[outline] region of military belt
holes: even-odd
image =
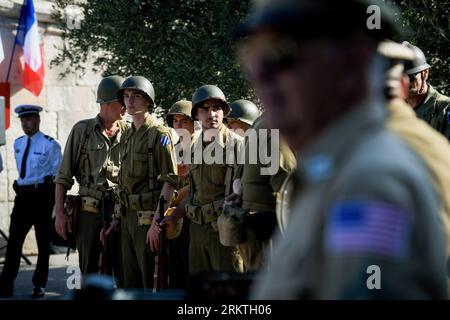
[[[212,222],[217,221],[218,216],[222,213],[224,200],[219,200],[200,206],[190,204],[186,204],[186,213],[188,218],[195,223],[200,224],[207,224]]]
[[[121,203],[127,208],[134,210],[155,210],[158,202],[159,197],[161,190],[151,192],[136,194],[128,194],[122,191],[120,194]]]
[[[93,213],[98,213],[99,211],[99,207],[100,201],[96,199],[91,197],[81,196],[81,211]]]
[[[90,197],[97,199],[101,199],[103,195],[102,192],[94,189],[91,189],[85,186],[80,186],[79,189],[79,193],[81,196]]]

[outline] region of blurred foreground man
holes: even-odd
[[[302,164],[297,172],[291,205],[291,219],[284,238],[275,239],[271,269],[261,273],[253,289],[252,299],[366,299],[447,298],[443,228],[439,218],[439,202],[423,162],[398,138],[385,129],[387,113],[382,95],[384,61],[376,53],[378,42],[396,33],[388,11],[381,11],[380,28],[369,28],[368,2],[362,0],[330,1],[308,1],[279,0],[257,2],[243,28],[244,33],[250,36],[241,47],[241,60],[266,110],[271,127],[279,128],[293,148],[302,156]]]

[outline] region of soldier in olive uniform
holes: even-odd
[[[75,124],[68,138],[59,172],[55,180],[56,184],[56,214],[55,229],[60,236],[67,240],[67,218],[64,208],[64,202],[67,191],[71,189],[75,178],[79,184],[79,194],[81,198],[81,209],[78,219],[78,230],[76,230],[76,238],[80,269],[83,274],[99,272],[99,259],[102,248],[100,237],[103,226],[104,219],[112,220],[115,202],[113,195],[113,190],[118,182],[118,174],[120,165],[119,146],[126,124],[122,119],[125,113],[125,109],[117,99],[117,94],[123,79],[117,76],[103,78],[97,89],[97,101],[100,105],[100,112],[95,118],[83,120]],[[108,260],[113,262],[113,272],[120,286],[122,285],[120,249],[120,245],[114,234],[111,240]]]
[[[173,104],[166,116],[166,120],[169,127],[175,129],[180,138],[179,142],[175,146],[175,150],[177,157],[178,176],[179,178],[177,189],[177,198],[173,200],[172,206],[177,206],[188,194],[189,188],[188,183],[189,165],[184,163],[184,156],[190,157],[190,147],[193,140],[195,131],[194,121],[191,117],[192,103],[187,100],[181,100]],[[171,288],[180,288],[187,289],[188,285],[189,271],[189,234],[190,220],[181,218],[173,227],[174,239],[168,241],[169,262],[169,284]],[[170,226],[166,225],[166,232],[168,235],[171,231]]]
[[[450,98],[440,93],[429,84],[427,82],[430,72],[430,66],[427,62],[424,54],[421,49],[405,41],[402,44],[414,51],[415,56],[413,60],[408,62],[406,72],[410,80],[409,94],[406,100],[413,108],[417,116],[427,122],[435,129],[443,134],[450,140],[450,129],[448,113],[450,110]]]
[[[386,88],[385,92],[388,103],[389,116],[387,126],[411,147],[425,163],[433,182],[433,186],[440,198],[441,214],[447,237],[447,254],[450,255],[450,247],[449,243],[450,237],[450,146],[448,142],[445,138],[430,127],[425,121],[418,119],[411,108],[404,100],[408,95],[409,79],[405,71],[405,62],[413,60],[415,56],[412,50],[398,43],[385,41],[381,43],[378,50],[381,54],[389,59],[389,66],[386,72]]]
[[[250,128],[255,120],[260,116],[260,112],[256,105],[252,102],[248,100],[241,99],[237,100],[230,104],[230,113],[225,119],[226,124],[228,128],[234,131],[241,136],[244,137],[245,132]]]
[[[185,212],[190,221],[189,268],[190,274],[221,272],[242,271],[241,260],[237,251],[234,247],[223,246],[219,240],[217,221],[218,216],[222,213],[224,200],[231,192],[233,176],[237,168],[237,156],[243,142],[242,138],[228,129],[223,123],[223,117],[229,113],[230,109],[223,93],[218,87],[211,85],[204,85],[197,89],[193,95],[192,104],[192,118],[201,122],[202,132],[200,136],[196,138],[192,147],[192,157],[189,172],[189,196],[180,203],[179,207],[185,206]],[[174,218],[175,220],[184,214],[182,210],[177,208]],[[202,159],[197,159],[199,154]],[[206,159],[209,155],[212,159]],[[209,164],[205,162],[212,160]]]
[[[439,214],[438,198],[422,160],[385,127],[387,114],[379,84],[383,79],[383,64],[376,52],[378,42],[397,33],[394,19],[380,1],[380,28],[366,28],[367,8],[374,0],[347,0],[337,3],[327,0],[272,0],[257,2],[242,29],[248,36],[241,46],[241,61],[266,110],[268,122],[274,127],[278,127],[288,142],[302,157],[300,169],[295,173],[298,181],[292,195],[290,221],[283,236],[275,238],[270,270],[262,271],[253,289],[251,297],[259,299],[331,299],[382,298],[386,299],[415,298],[447,298],[444,239],[443,229]],[[332,104],[323,92],[334,92]],[[333,28],[324,27],[323,21],[327,21]]]
[[[234,186],[237,186],[234,194],[230,195],[227,199],[235,204],[241,203],[241,207],[248,211],[243,242],[238,245],[239,251],[247,271],[256,271],[261,267],[263,260],[267,255],[263,253],[270,245],[270,240],[277,223],[275,214],[276,194],[280,189],[283,182],[286,178],[296,167],[296,158],[292,151],[286,143],[277,136],[278,141],[276,144],[279,149],[277,151],[279,167],[274,175],[261,174],[261,169],[269,165],[261,163],[260,159],[254,164],[250,163],[249,157],[254,147],[247,136],[245,140],[245,151],[246,161],[239,169],[235,177]],[[262,130],[267,130],[268,128],[264,120],[264,114],[253,123],[252,127],[257,135]],[[258,142],[258,148],[270,148],[272,137],[268,129],[269,134],[267,138],[267,142],[263,145]],[[266,149],[262,154],[268,154]]]
[[[154,285],[153,281],[154,269],[154,255],[159,249],[159,234],[161,230],[158,222],[160,218],[159,198],[164,197],[165,202],[163,212],[167,210],[178,181],[176,159],[170,129],[166,127],[157,125],[149,112],[154,106],[155,93],[151,82],[146,78],[139,76],[133,76],[124,81],[118,94],[119,100],[126,106],[127,112],[133,119],[131,127],[125,132],[121,144],[121,167],[119,177],[119,186],[117,193],[124,208],[121,219],[122,247],[125,287],[151,289]]]

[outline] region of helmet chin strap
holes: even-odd
[[[425,83],[423,74],[422,71],[420,75],[421,79],[421,86],[419,92],[420,94],[424,93],[425,87],[424,89]]]
[[[139,114],[147,112],[145,111],[144,111],[140,110],[142,111],[137,111],[131,114],[129,113],[132,117],[133,116]]]

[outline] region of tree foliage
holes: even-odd
[[[443,93],[450,95],[450,85],[449,81],[450,77],[450,1],[446,0],[397,0],[393,1],[401,10],[401,16],[399,20],[404,29],[406,40],[422,49],[427,58],[427,62],[431,65],[430,78],[430,83]]]
[[[154,85],[156,94],[156,103],[166,109],[182,97],[190,100],[195,89],[204,84],[215,84],[221,88],[229,101],[249,97],[249,87],[239,68],[235,58],[235,51],[232,30],[248,13],[249,1],[233,0],[116,0],[92,0],[79,3],[85,17],[79,29],[67,28],[63,9],[74,2],[66,0],[56,0],[54,16],[62,28],[65,46],[51,63],[58,64],[69,62],[69,67],[65,72],[84,71],[87,66],[106,75],[116,74],[124,76],[142,75],[148,78]],[[94,57],[93,64],[88,65],[89,57]]]
[[[100,0],[78,1],[85,17],[79,29],[68,27],[64,13],[66,6],[74,4],[73,0],[56,0],[53,17],[60,23],[65,46],[51,63],[59,65],[69,63],[66,73],[76,71],[84,72],[89,67],[106,75],[117,74],[124,76],[142,75],[151,80],[154,85],[156,93],[156,103],[166,109],[179,99],[184,98],[190,99],[195,89],[204,84],[216,84],[222,89],[229,101],[242,98],[254,98],[245,77],[241,73],[235,57],[235,43],[232,37],[232,30],[248,13],[251,0]],[[442,0],[394,0],[401,10],[399,21],[408,32],[405,39],[423,49],[432,67],[430,82],[442,92],[450,94],[450,87],[448,81],[450,73],[450,21],[449,2]]]

